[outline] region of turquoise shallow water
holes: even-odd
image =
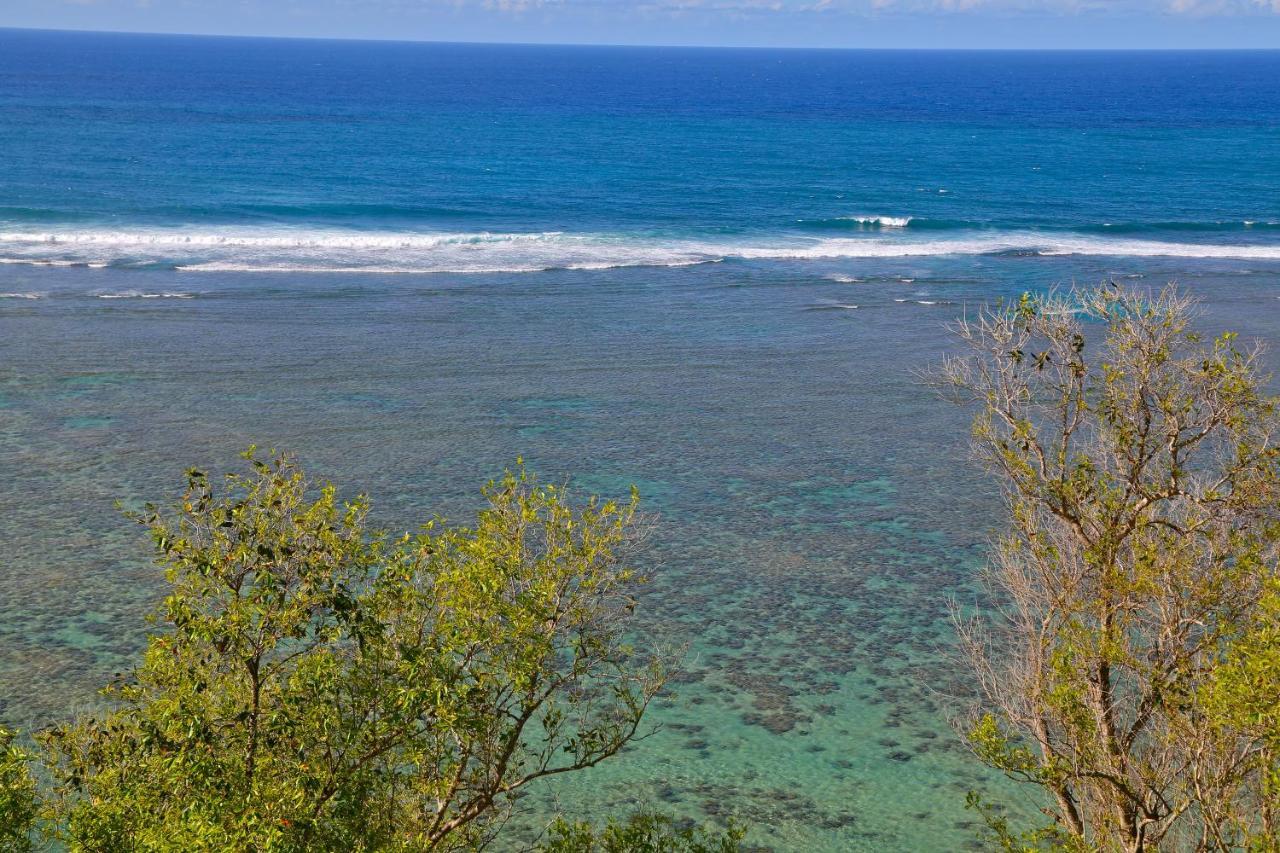
[[[372,493],[380,523],[402,530],[437,512],[462,519],[475,507],[477,485],[522,454],[535,469],[582,491],[621,495],[635,482],[657,519],[642,628],[690,651],[674,691],[653,712],[663,731],[594,775],[535,795],[579,815],[650,805],[709,820],[735,815],[757,826],[753,841],[782,850],[953,850],[972,842],[964,791],[1010,792],[965,757],[945,722],[964,677],[946,660],[948,601],[979,602],[972,580],[999,516],[995,492],[966,457],[966,416],[934,400],[916,376],[949,347],[944,325],[975,303],[1076,280],[1182,281],[1205,300],[1206,323],[1276,340],[1280,307],[1280,149],[1274,55],[950,55],[532,49],[0,34],[0,400],[0,718],[28,726],[93,702],[93,689],[132,659],[160,585],[141,536],[112,507],[176,494],[184,467],[229,468],[247,443],[286,448],[349,491]]]
[[[116,514],[111,504],[174,495],[184,465],[228,468],[249,441],[295,449],[309,467],[375,497],[379,521],[402,530],[435,511],[460,519],[475,505],[475,486],[520,454],[548,477],[571,477],[576,489],[618,495],[635,481],[660,522],[646,563],[654,576],[641,610],[645,630],[689,649],[685,672],[653,715],[664,731],[588,779],[555,790],[560,806],[581,814],[648,805],[698,817],[740,816],[770,829],[756,838],[779,849],[956,849],[971,839],[963,792],[975,786],[1005,794],[962,754],[948,728],[946,691],[961,677],[945,660],[947,598],[975,601],[971,580],[997,518],[993,491],[966,459],[964,416],[933,400],[912,372],[935,361],[947,345],[943,323],[974,302],[1004,292],[981,275],[957,281],[911,266],[915,281],[843,284],[805,270],[715,267],[699,272],[637,270],[421,281],[370,276],[323,284],[228,273],[194,300],[99,300],[93,288],[151,284],[173,274],[33,268],[14,274],[19,284],[65,295],[0,307],[0,467],[5,583],[0,603],[0,681],[7,720],[29,724],[92,701],[92,688],[126,663],[142,638],[141,614],[160,591],[141,536]],[[1270,337],[1280,310],[1275,275],[1208,268],[1179,276],[1208,300],[1208,322]],[[1092,279],[1105,271],[1062,259],[1039,280]],[[853,298],[862,308],[827,310]]]

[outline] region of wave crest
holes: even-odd
[[[859,215],[839,218],[844,221],[854,222],[861,226],[871,228],[906,228],[913,219],[909,216],[897,217],[893,216],[871,215]]]
[[[1164,257],[1280,261],[1280,245],[1273,242],[1213,242],[1169,241],[1119,235],[1018,230],[917,233],[903,228],[847,236],[749,235],[700,239],[653,234],[602,234],[549,231],[524,233],[433,233],[239,228],[222,230],[167,229],[126,230],[0,231],[0,262],[61,266],[159,267],[196,272],[522,273],[556,269],[595,270],[628,267],[677,267],[733,259],[747,261],[790,261],[921,257],[955,255]]]
[[[135,290],[127,290],[111,292],[99,292],[94,295],[101,299],[194,299],[197,294],[184,292],[146,292]]]

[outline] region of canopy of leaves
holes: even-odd
[[[656,660],[635,653],[622,639],[639,577],[621,561],[637,537],[636,505],[591,500],[575,508],[561,489],[512,472],[484,489],[484,506],[471,527],[448,527],[437,521],[395,540],[366,532],[367,501],[340,502],[332,485],[316,488],[283,456],[261,462],[249,451],[250,473],[229,477],[219,490],[203,472],[192,471],[176,513],[149,507],[137,520],[149,527],[170,586],[144,657],[134,673],[108,689],[116,709],[101,718],[76,721],[43,734],[56,783],[49,814],[64,842],[92,850],[438,850],[475,848],[494,836],[521,788],[543,777],[585,769],[614,755],[640,736],[641,716],[664,680]]]
[[[35,826],[37,807],[35,783],[28,769],[33,757],[15,743],[16,734],[0,725],[0,853],[22,853],[32,848],[30,838]]]
[[[599,830],[586,822],[557,821],[551,828],[549,836],[538,849],[542,853],[739,853],[743,831],[735,825],[722,832],[690,826],[679,826],[668,816],[641,812],[623,822],[611,821]]]

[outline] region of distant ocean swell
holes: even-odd
[[[190,271],[429,273],[513,273],[560,269],[593,270],[627,267],[692,265],[732,260],[767,261],[986,255],[1160,257],[1280,261],[1280,241],[1251,238],[1232,240],[1202,228],[1195,239],[1152,239],[1083,229],[1072,231],[956,229],[936,236],[913,233],[915,220],[875,217],[881,224],[871,233],[845,236],[751,235],[712,238],[554,232],[518,233],[465,233],[282,228],[163,228],[124,230],[83,229],[0,231],[0,263],[64,266],[162,268]]]

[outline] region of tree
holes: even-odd
[[[590,502],[574,509],[562,489],[534,482],[520,471],[488,485],[475,526],[448,528],[434,520],[419,533],[392,540],[366,532],[367,500],[340,503],[332,485],[314,489],[301,471],[282,456],[260,462],[250,450],[251,473],[229,477],[220,492],[203,472],[192,471],[176,514],[150,507],[137,519],[151,531],[171,591],[155,616],[165,629],[154,633],[138,669],[107,690],[117,707],[105,716],[63,725],[43,735],[56,783],[52,811],[66,843],[92,850],[439,850],[476,848],[494,835],[522,788],[543,777],[590,768],[644,735],[640,718],[664,680],[659,664],[636,654],[622,641],[639,577],[620,562],[637,538],[636,503]]]
[[[1250,814],[1234,824],[1242,847],[1257,853],[1277,853],[1280,849],[1280,834],[1277,824],[1280,813],[1280,764],[1275,757],[1280,755],[1280,582],[1271,578],[1258,607],[1234,640],[1216,671],[1206,692],[1209,720],[1216,734],[1240,733],[1259,745],[1258,767],[1260,774],[1256,821]]]
[[[1278,835],[1276,706],[1280,691],[1274,588],[1280,539],[1280,478],[1276,401],[1264,393],[1258,349],[1242,350],[1232,333],[1207,341],[1192,329],[1193,302],[1172,287],[1149,294],[1114,286],[1030,297],[965,318],[956,330],[968,353],[945,361],[941,378],[958,399],[977,406],[972,435],[977,453],[999,480],[1009,512],[1009,530],[997,544],[986,576],[995,610],[956,620],[964,656],[976,675],[982,701],[965,725],[970,744],[981,760],[1046,792],[1054,825],[1017,836],[1004,824],[992,827],[1007,847],[1140,851],[1159,849],[1230,850]],[[1270,665],[1258,666],[1258,646],[1271,650]],[[1241,711],[1249,693],[1256,713]]]
[[[610,821],[600,830],[585,822],[557,821],[551,828],[548,838],[537,848],[542,853],[740,853],[743,831],[733,824],[722,834],[708,829],[678,825],[670,818],[661,814],[641,813],[630,816],[625,822]]]
[[[28,769],[33,756],[15,744],[16,733],[0,725],[0,853],[22,853],[31,849],[30,839],[35,825],[37,813],[36,785]]]

